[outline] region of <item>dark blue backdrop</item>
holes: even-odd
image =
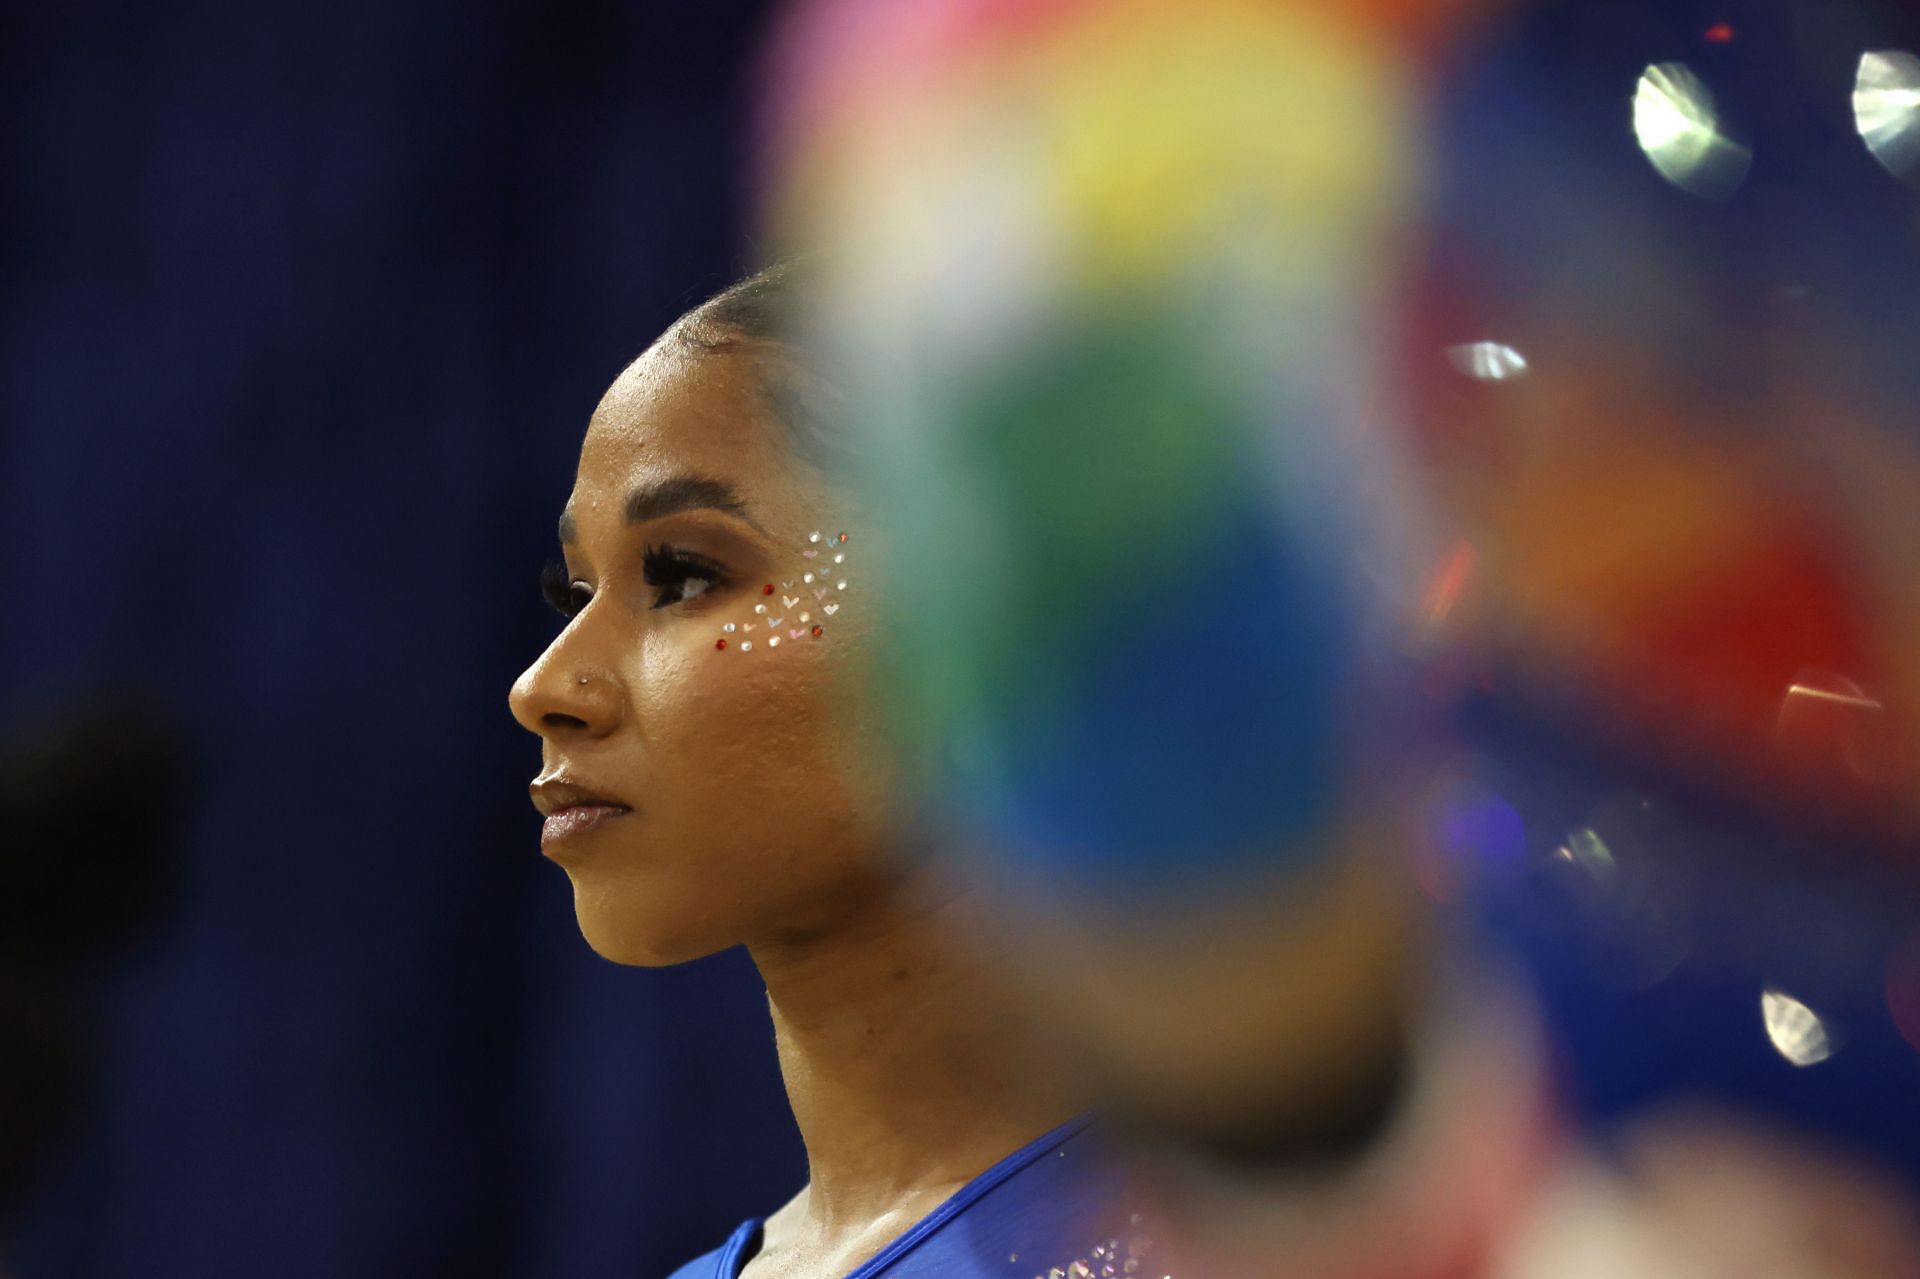
[[[575,932],[564,875],[537,856],[537,821],[523,793],[538,751],[505,711],[507,685],[552,632],[535,586],[586,418],[605,382],[682,308],[749,263],[741,130],[763,6],[738,0],[646,5],[617,0],[128,5],[8,5],[0,26],[7,192],[0,204],[5,428],[0,440],[0,712],[17,724],[118,675],[160,692],[191,730],[196,787],[178,910],[100,992],[96,1044],[102,1077],[86,1130],[46,1176],[8,1252],[18,1275],[657,1275],[796,1186],[802,1172],[751,970],[730,958],[671,973],[624,972],[591,956]]]
[[[5,1252],[21,1279],[181,1276],[657,1276],[792,1190],[802,1175],[755,980],[736,956],[664,974],[616,970],[578,939],[564,876],[540,859],[525,791],[538,751],[506,715],[506,688],[556,626],[534,589],[588,413],[606,381],[680,310],[751,264],[743,129],[763,3],[607,0],[393,0],[348,14],[324,3],[123,5],[70,1],[0,13],[1,258],[0,331],[0,723],[31,724],[118,678],[158,694],[190,730],[196,786],[176,907],[142,950],[105,977],[96,1007],[97,1088],[85,1127],[47,1172]],[[1834,1066],[1795,1072],[1760,1037],[1753,975],[1693,974],[1636,997],[1597,986],[1526,899],[1519,932],[1580,1077],[1574,1096],[1590,1118],[1618,1114],[1679,1087],[1825,1127],[1920,1177],[1914,1057],[1877,1004]],[[1826,936],[1849,936],[1854,907],[1790,886],[1784,935],[1818,915]],[[1559,73],[1552,30],[1527,33],[1513,64]],[[1595,111],[1623,111],[1639,47],[1595,94]],[[1722,10],[1644,2],[1693,30]],[[1473,128],[1464,152],[1499,155],[1499,133]],[[1623,114],[1597,131],[1627,146]],[[1529,761],[1546,754],[1526,739],[1505,753]]]

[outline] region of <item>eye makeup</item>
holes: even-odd
[[[753,653],[757,644],[767,650],[807,639],[818,641],[826,636],[826,619],[833,617],[841,607],[840,593],[849,590],[850,580],[845,576],[847,532],[842,531],[830,537],[817,530],[810,533],[797,552],[800,562],[793,569],[794,576],[762,584],[751,620],[734,619],[723,623],[713,646],[716,652]]]
[[[729,584],[728,571],[715,559],[670,543],[647,544],[642,555],[642,579],[651,592],[648,608],[656,609],[694,601]],[[553,562],[544,567],[539,578],[542,594],[549,605],[569,620],[581,612],[594,597],[594,588],[584,581],[570,578],[563,563]]]
[[[648,545],[643,554],[643,576],[647,584],[659,591],[651,607],[662,608],[676,603],[689,602],[727,583],[726,571],[716,562],[702,555],[666,544]]]
[[[592,590],[586,583],[570,579],[565,566],[557,561],[545,565],[540,574],[540,590],[545,601],[563,617],[570,619],[579,613],[592,598]]]

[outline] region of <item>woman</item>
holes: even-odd
[[[1010,1002],[985,963],[951,940],[964,896],[889,847],[886,775],[847,677],[867,648],[863,524],[855,499],[835,478],[817,427],[818,390],[777,334],[787,275],[778,267],[735,286],[685,315],[615,380],[591,419],[560,531],[566,564],[546,584],[567,625],[511,690],[515,718],[542,739],[543,766],[530,791],[545,819],[541,849],[569,873],[581,931],[597,952],[618,963],[665,966],[745,944],[765,979],[784,1079],[807,1150],[810,1180],[789,1203],[677,1273],[685,1278],[1005,1273],[1014,1256],[1042,1271],[1075,1258],[1105,1194],[1072,1099],[1061,1095],[1022,1049],[1005,1010]]]
[[[1694,1125],[1647,1146],[1659,1195],[1641,1202],[1582,1157],[1553,1119],[1523,1001],[1442,977],[1410,983],[1394,963],[1335,964],[1370,927],[1293,938],[1291,959],[1267,952],[1168,975],[1143,1032],[1187,1060],[1233,1061],[1247,980],[1301,991],[1285,1034],[1259,1063],[1272,1093],[1264,1107],[1237,1106],[1202,1065],[1184,1065],[1170,1098],[1215,1098],[1215,1111],[1161,1124],[1160,1155],[1121,1178],[1101,1156],[1064,1079],[1126,1069],[1075,1044],[1027,1048],[1009,1011],[1023,1003],[961,937],[966,895],[890,845],[886,812],[892,784],[856,689],[868,642],[867,520],[833,464],[821,389],[781,336],[787,274],[775,269],[737,285],[686,315],[619,377],[593,416],[560,532],[567,562],[547,584],[568,625],[513,688],[514,715],[544,743],[533,799],[546,818],[542,849],[569,872],[586,940],[615,962],[668,965],[744,943],[765,978],[783,1074],[808,1153],[810,1180],[789,1203],[675,1273],[675,1279],[975,1276],[1295,1273],[1321,1279],[1460,1279],[1562,1273],[1676,1273],[1674,1255],[1731,1256],[1752,1220],[1698,1194],[1738,1170],[1788,1167],[1791,1151]],[[1804,1178],[1846,1188],[1818,1212],[1794,1212],[1785,1186],[1744,1183],[1778,1226],[1767,1237],[1784,1275],[1913,1274],[1895,1199],[1830,1163]],[[1850,1261],[1806,1240],[1853,1240]],[[1816,1217],[1847,1230],[1799,1230]]]

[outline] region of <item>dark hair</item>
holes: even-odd
[[[797,264],[791,260],[773,264],[721,290],[685,314],[677,326],[683,346],[700,353],[724,352],[744,342],[774,342],[786,344],[797,339],[796,295]]]
[[[825,470],[838,469],[840,433],[832,427],[841,405],[838,395],[806,344],[800,301],[806,277],[803,263],[789,260],[771,265],[731,285],[685,313],[669,333],[684,349],[698,355],[745,353],[755,360],[762,389],[775,413],[787,427],[795,447],[805,460]]]

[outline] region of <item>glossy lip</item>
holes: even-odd
[[[556,773],[536,778],[529,788],[534,805],[545,817],[541,838],[542,852],[549,851],[560,843],[583,836],[608,822],[632,812],[631,806],[600,791],[588,787],[562,774]]]

